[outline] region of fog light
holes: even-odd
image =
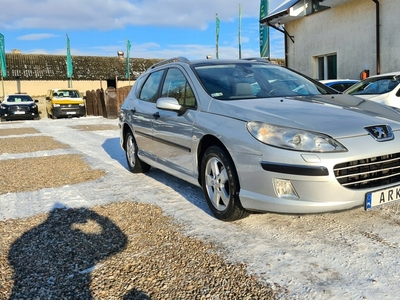
[[[274,183],[275,191],[278,197],[282,198],[299,199],[299,197],[296,192],[290,180],[287,180],[274,178]]]

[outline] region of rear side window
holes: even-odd
[[[136,81],[134,87],[135,85],[135,89],[134,93],[137,99],[138,98],[139,98],[141,90],[142,90],[142,86],[145,81],[147,78],[147,76],[140,76]]]
[[[159,88],[162,77],[162,76],[164,72],[162,69],[162,71],[158,71],[151,74],[149,76],[143,86],[140,92],[139,99],[150,102],[156,102],[157,98],[158,88]]]
[[[188,82],[186,78],[183,74],[179,69],[172,68],[168,70],[164,83],[162,91],[162,97],[172,97],[178,100],[179,104],[186,107],[191,108],[196,108],[196,103],[193,91]]]

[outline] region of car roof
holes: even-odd
[[[26,96],[27,97],[32,98],[29,94],[23,93],[15,93],[13,94],[6,94],[4,98],[5,99],[9,98],[10,97]]]
[[[49,89],[53,91],[66,90],[73,91],[77,91],[77,89],[73,88],[52,88],[54,89]]]
[[[328,83],[332,83],[349,82],[358,82],[361,80],[353,79],[332,79],[328,80],[320,80],[320,82],[325,84]]]
[[[384,73],[380,74],[367,77],[369,78],[383,77],[388,76],[395,76],[400,75],[400,71],[397,71],[395,72]]]
[[[174,63],[186,63],[186,64],[194,66],[199,65],[211,65],[232,64],[238,64],[243,63],[243,64],[251,62],[267,63],[267,64],[271,63],[269,61],[262,58],[255,57],[251,58],[235,59],[198,59],[190,60],[185,57],[174,57],[176,58],[172,58],[164,60],[153,65],[148,70],[153,69],[167,64]]]
[[[261,58],[246,58],[244,59],[199,59],[193,60],[192,59],[191,64],[203,64],[216,65],[221,64],[242,63],[244,64],[250,62],[257,62],[268,63],[270,62]]]

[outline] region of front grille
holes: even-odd
[[[64,105],[60,105],[62,111],[79,111],[80,106],[78,105],[73,105],[75,104],[69,105],[71,104],[64,104],[66,105],[62,104]]]
[[[18,106],[11,106],[9,109],[10,112],[21,111],[29,112],[30,111],[30,107],[24,106],[16,107]]]
[[[73,109],[79,108],[79,105],[77,104],[63,104],[59,106],[62,108],[75,108]]]
[[[396,154],[391,154],[353,161],[345,163],[337,164],[334,168],[334,173],[336,178],[341,185],[347,188],[354,189],[359,189],[383,186],[384,185],[400,182],[400,153],[394,153]]]

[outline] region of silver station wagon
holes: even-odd
[[[155,64],[138,78],[121,107],[119,118],[121,148],[125,150],[129,168],[133,173],[146,172],[155,167],[202,188],[211,211],[219,220],[232,221],[244,217],[253,211],[263,211],[300,214],[329,212],[364,206],[366,210],[400,200],[400,112],[393,108],[353,96],[341,94],[318,82],[296,72],[260,59],[226,60],[189,60],[179,57]]]

